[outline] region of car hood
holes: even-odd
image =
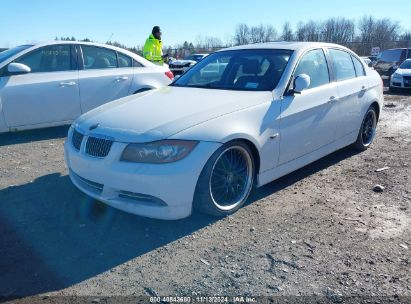
[[[167,87],[160,89],[126,97],[109,103],[95,109],[81,116],[72,126],[87,134],[93,133],[111,137],[115,140],[121,142],[147,142],[164,139],[191,127],[212,119],[265,102],[272,101],[272,92],[255,92],[173,87]]]
[[[190,64],[194,64],[198,63],[196,61],[188,60],[178,60],[174,61],[170,64],[177,65],[183,65]]]
[[[396,70],[395,73],[405,76],[411,76],[411,69],[400,69],[400,68]]]

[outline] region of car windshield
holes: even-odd
[[[186,56],[185,59],[186,60],[199,61],[205,56],[201,55],[188,55],[190,56]]]
[[[411,60],[407,60],[403,62],[400,66],[401,69],[411,69]]]
[[[292,53],[292,50],[266,49],[254,49],[250,50],[241,50],[223,51],[212,54],[207,57],[194,66],[174,82],[171,86],[231,90],[258,91],[271,91],[276,87],[280,79]]]
[[[0,63],[8,59],[22,51],[30,47],[32,47],[32,45],[22,45],[4,51],[0,53]]]
[[[382,61],[391,62],[395,62],[400,60],[403,50],[404,49],[393,49],[389,50],[384,50],[381,55],[380,60]]]

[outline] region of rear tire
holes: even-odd
[[[251,149],[243,141],[235,140],[220,147],[210,158],[204,167],[198,180],[194,197],[194,208],[202,212],[213,216],[222,217],[232,214],[244,205],[249,197],[255,183],[255,161]]]
[[[377,119],[377,114],[375,109],[372,105],[367,111],[365,115],[358,135],[357,140],[354,144],[354,148],[360,151],[364,151],[367,150],[372,143],[374,139],[376,131]]]

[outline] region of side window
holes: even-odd
[[[143,65],[139,62],[134,59],[133,60],[133,67],[143,67]]]
[[[326,59],[324,53],[322,49],[315,49],[317,50],[312,50],[303,55],[296,69],[295,76],[297,76],[300,74],[307,74],[310,78],[311,82],[309,88],[313,88],[329,83],[330,79],[329,78],[329,73]]]
[[[66,44],[62,45],[53,45],[40,48],[22,56],[13,62],[25,64],[30,68],[33,73],[42,72],[50,72],[67,71],[72,69],[71,45]]]
[[[334,74],[335,72],[335,77],[337,81],[341,81],[349,79],[357,77],[356,76],[356,75],[353,63],[351,59],[351,55],[345,51],[333,49],[330,49],[329,52],[332,59],[332,63]]]
[[[98,47],[81,45],[81,49],[82,48],[84,64],[84,69],[88,70],[89,69],[98,69],[117,68],[117,56],[115,51],[109,49]]]
[[[130,67],[132,67],[132,58],[119,52],[118,53],[118,64],[119,68]]]
[[[411,49],[408,49],[408,51],[407,58],[410,59],[411,57]]]
[[[357,77],[364,76],[365,76],[365,72],[363,64],[355,57],[353,56],[351,56],[354,64],[356,75]]]

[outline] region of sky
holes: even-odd
[[[269,0],[209,0],[197,1],[179,0],[175,1],[153,0],[65,0],[0,0],[0,47],[12,47],[20,44],[51,40],[57,37],[73,36],[79,39],[88,38],[96,42],[117,41],[129,47],[143,45],[153,26],[158,25],[162,28],[164,45],[172,46],[185,41],[195,42],[200,37],[214,36],[224,39],[232,35],[237,24],[246,23],[250,25],[271,24],[280,31],[283,24],[288,20],[294,28],[299,21],[322,20],[332,17],[343,17],[357,19],[366,14],[379,18],[391,18],[399,22],[404,29],[411,30],[411,0],[397,0],[393,2],[385,0],[346,0],[342,1],[322,0],[287,0],[283,1]],[[391,8],[389,3],[396,3]]]

